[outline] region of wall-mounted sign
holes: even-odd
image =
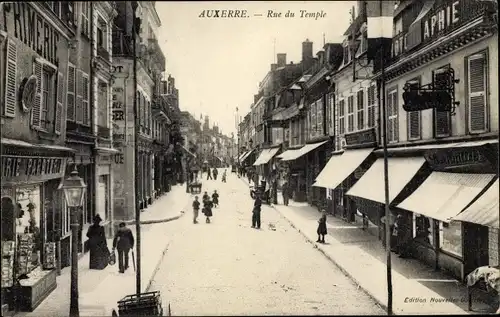
[[[22,111],[26,113],[30,111],[35,101],[35,96],[38,84],[36,75],[32,75],[29,77],[24,79],[21,85],[20,92],[21,100],[21,105]]]
[[[478,166],[489,166],[490,163],[480,149],[481,148],[469,148],[466,147],[462,148],[445,148],[430,150],[424,154],[426,160],[434,170],[444,170],[461,167]]]
[[[12,34],[39,55],[47,60],[56,66],[59,65],[58,49],[60,37],[62,37],[53,25],[51,21],[47,20],[46,16],[40,14],[33,8],[33,4],[29,2],[5,2],[3,6],[4,26],[4,31],[8,34]],[[8,29],[8,26],[12,26],[12,29]],[[66,53],[65,50],[60,53]]]
[[[372,128],[367,130],[346,134],[345,135],[345,139],[346,145],[350,146],[352,145],[371,144],[376,142],[376,137],[375,128]]]
[[[461,22],[462,16],[462,10],[461,1],[471,1],[469,0],[462,0],[460,1],[454,1],[447,4],[443,6],[434,8],[431,13],[424,17],[423,24],[423,37],[424,41],[429,39],[440,35],[453,27]]]
[[[64,174],[67,158],[39,157],[13,156],[6,155],[1,157],[2,167],[2,181],[6,183],[12,183],[32,181],[43,181],[55,178],[59,178],[64,176]]]

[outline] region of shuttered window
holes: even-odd
[[[90,27],[89,23],[90,9],[91,2],[82,2],[82,24],[81,26],[82,34],[89,36],[90,34]]]
[[[37,85],[35,97],[33,106],[31,110],[31,122],[32,128],[39,129],[41,128],[41,120],[42,94],[42,80],[43,66],[41,62],[37,60],[33,60],[33,72],[37,79]]]
[[[49,114],[50,106],[52,103],[53,96],[52,91],[53,93],[53,87],[51,75],[47,70],[42,67],[42,80],[41,84],[42,88],[41,93],[41,115],[40,113],[41,128],[46,131],[49,129],[51,123]]]
[[[77,90],[76,105],[75,110],[76,108],[75,115],[75,121],[80,124],[83,123],[83,105],[82,107],[83,99],[83,75],[82,71],[78,71],[77,74],[77,79],[76,84]]]
[[[368,128],[376,127],[375,126],[375,117],[376,101],[375,90],[376,86],[374,85],[370,85],[367,92],[368,105],[367,106],[367,124]]]
[[[338,104],[338,110],[339,130],[339,135],[341,135],[345,134],[345,100],[340,100]]]
[[[412,112],[407,112],[407,122],[408,140],[419,140],[421,137],[421,111],[410,111]],[[406,83],[415,89],[418,89],[420,85],[420,79],[415,79],[408,82]]]
[[[434,137],[437,138],[446,137],[450,136],[451,132],[451,115],[449,111],[439,112],[434,108],[433,111]],[[446,69],[450,67],[450,65],[446,65],[437,69],[432,72],[432,75],[434,79],[436,70]]]
[[[76,103],[75,99],[76,79],[76,70],[74,65],[68,65],[68,69],[67,90],[67,108],[66,112],[67,120],[74,121],[75,121]]]
[[[57,90],[56,105],[54,119],[54,132],[55,134],[60,135],[62,130],[63,120],[63,108],[64,86],[64,78],[63,74],[59,72],[57,78]]]
[[[479,133],[486,132],[488,128],[487,115],[487,105],[486,96],[487,80],[486,76],[487,72],[487,56],[485,52],[473,55],[467,58],[468,79],[468,110],[469,132],[472,133]]]
[[[398,142],[399,138],[399,134],[398,111],[399,113],[398,104],[398,100],[397,89],[388,90],[387,97],[386,107],[387,111],[387,141],[391,143]]]
[[[347,113],[348,121],[348,132],[353,132],[354,130],[354,95],[353,97],[352,95],[348,97],[348,115]]]
[[[87,74],[83,74],[82,79],[82,120],[83,124],[89,126],[91,125],[90,118],[91,118],[90,113],[90,109],[89,94],[90,96],[89,87],[90,89],[89,82],[89,77]]]
[[[359,90],[357,93],[357,130],[363,130],[365,126],[365,105],[364,94],[364,90]]]
[[[17,100],[16,96],[17,86],[17,48],[15,40],[8,39],[6,44],[5,71],[5,92],[4,105],[2,114],[7,117],[15,117],[16,111]]]

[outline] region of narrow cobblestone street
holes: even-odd
[[[320,315],[337,314],[384,314],[383,310],[375,304],[363,291],[359,289],[319,252],[315,249],[271,207],[264,205],[262,209],[262,228],[259,230],[251,228],[251,210],[253,203],[248,192],[248,187],[234,174],[229,174],[227,183],[204,178],[202,192],[207,190],[210,194],[216,189],[220,194],[220,207],[215,209],[211,224],[206,224],[201,213],[198,224],[192,224],[192,212],[177,221],[166,224],[167,230],[172,234],[169,248],[152,284],[151,290],[161,290],[165,309],[170,302],[172,315],[252,315],[295,314]]]

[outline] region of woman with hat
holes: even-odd
[[[104,227],[99,224],[103,221],[98,213],[93,219],[93,224],[89,228],[86,235],[89,239],[88,242],[90,253],[90,257],[89,268],[99,270],[105,269],[108,264],[109,256],[109,250],[107,246],[107,242]]]

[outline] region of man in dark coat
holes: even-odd
[[[217,180],[218,172],[217,168],[213,168],[212,175],[213,173],[213,179],[216,180]]]
[[[285,207],[286,206],[288,206],[289,200],[289,186],[287,181],[285,181],[282,186],[282,194]]]
[[[208,179],[212,180],[212,177],[211,170],[209,167],[207,170],[207,180],[210,180]]]
[[[128,269],[129,265],[129,252],[134,246],[134,238],[131,230],[127,227],[125,222],[121,222],[113,240],[113,251],[115,248],[118,252],[119,272],[124,273]]]
[[[252,214],[252,228],[255,228],[260,229],[261,223],[261,209],[262,201],[260,197],[260,192],[259,194],[258,192],[255,200],[253,209]]]

